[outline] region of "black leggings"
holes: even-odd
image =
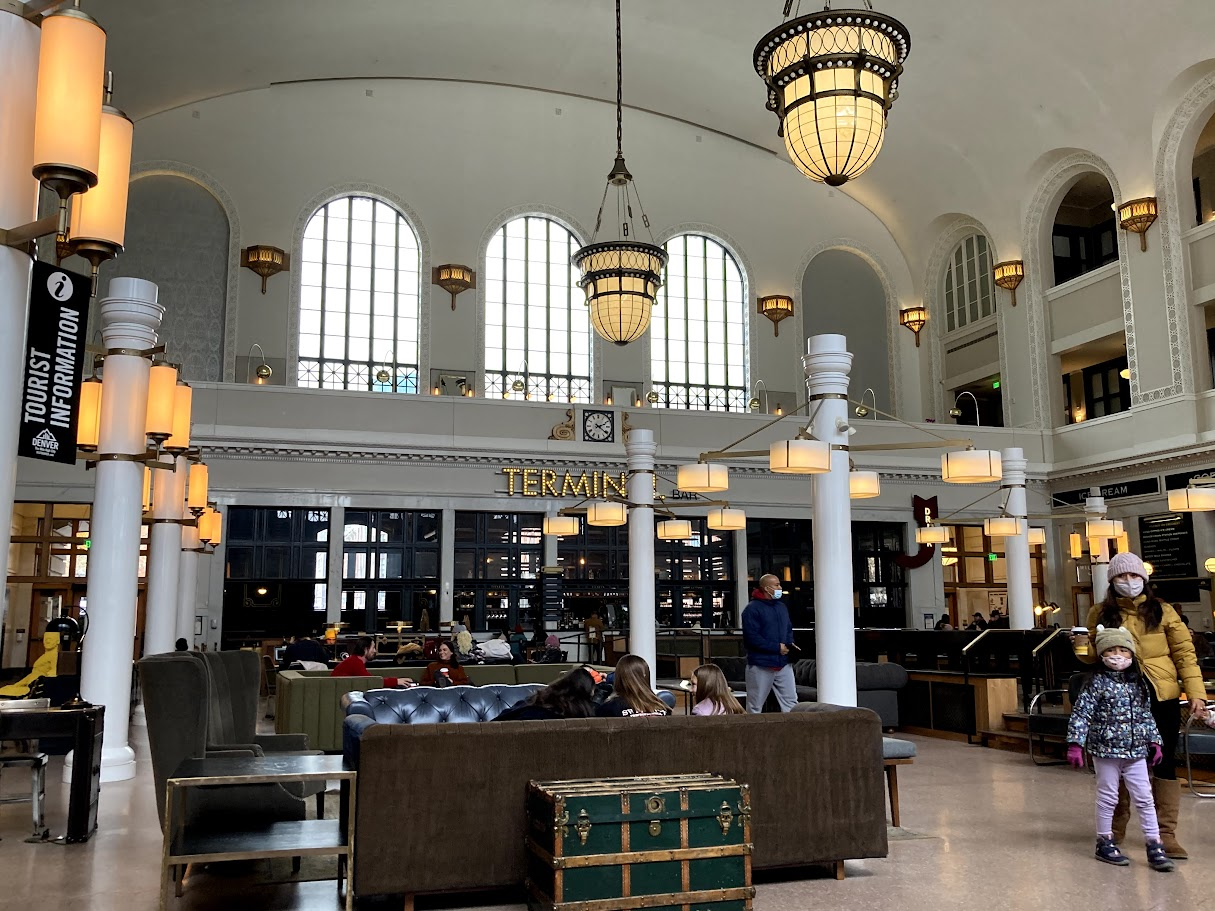
[[[1152,771],[1155,778],[1166,780],[1176,780],[1176,770],[1175,765],[1181,717],[1180,699],[1158,700],[1153,690],[1151,696],[1151,711],[1161,736],[1162,760]]]

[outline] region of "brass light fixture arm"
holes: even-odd
[[[769,454],[767,450],[737,451],[732,451],[734,447],[782,421],[797,414],[807,407],[809,399],[800,403],[787,414],[778,416],[745,435],[726,445],[723,449],[701,453],[697,462],[704,462],[725,456],[736,457],[752,457]]]
[[[67,235],[67,211],[64,204],[57,212],[32,222],[9,229],[0,229],[0,245],[16,248],[24,248],[34,240],[53,235]]]

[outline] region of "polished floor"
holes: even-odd
[[[760,882],[754,911],[801,911],[806,908],[1001,911],[1048,909],[1123,911],[1161,909],[1215,909],[1215,802],[1183,796],[1181,834],[1193,857],[1172,875],[1150,872],[1137,845],[1126,846],[1134,862],[1131,868],[1112,868],[1092,860],[1092,776],[1058,767],[1036,768],[1022,755],[915,737],[921,755],[916,764],[900,770],[903,830],[894,834],[887,859],[849,862],[845,882],[825,878]],[[146,731],[133,728],[141,772],[134,781],[103,786],[99,831],[86,846],[29,845],[29,804],[0,804],[0,911],[151,911],[156,908],[161,842],[146,751]],[[272,868],[263,864],[196,877],[183,899],[170,901],[170,911],[326,909],[340,908],[333,882],[291,883],[289,863]],[[52,835],[63,830],[67,788],[59,783],[57,761],[47,788]],[[4,775],[0,787],[6,795],[26,790],[26,772],[15,770]],[[462,907],[491,911],[524,908],[519,904],[491,904],[474,897],[462,899]],[[454,906],[451,900],[419,900],[419,909]],[[268,874],[276,885],[257,885]]]

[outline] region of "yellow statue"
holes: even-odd
[[[27,696],[34,682],[43,677],[52,677],[57,676],[57,665],[59,652],[60,634],[55,632],[45,632],[42,638],[44,653],[35,660],[30,673],[17,682],[0,688],[0,698],[22,698]]]

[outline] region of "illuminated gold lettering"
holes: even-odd
[[[603,493],[606,497],[610,489],[622,497],[626,497],[627,473],[622,472],[617,478],[604,472],[603,475]]]
[[[554,497],[558,496],[556,483],[557,475],[554,470],[546,469],[541,472],[541,495],[550,495]]]
[[[600,497],[601,472],[595,470],[592,474],[592,497],[596,498]]]
[[[561,496],[580,496],[584,498],[591,498],[590,488],[591,484],[586,472],[582,472],[575,482],[571,474],[567,471],[564,477],[561,492]]]
[[[508,486],[507,495],[512,497],[515,493],[515,484],[516,476],[521,473],[521,469],[506,467],[500,470],[508,477]]]
[[[539,469],[529,468],[523,469],[522,494],[525,496],[540,496],[537,487],[539,480],[537,476],[539,473]]]

